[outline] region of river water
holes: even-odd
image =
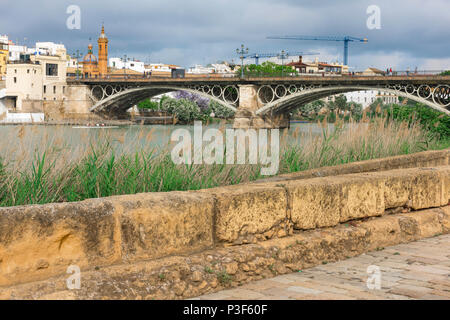
[[[178,129],[187,129],[193,135],[194,125],[138,125],[111,127],[84,127],[61,125],[57,126],[51,125],[25,125],[23,126],[0,126],[0,134],[2,138],[0,145],[0,157],[11,159],[22,157],[25,152],[30,157],[35,150],[40,151],[46,150],[50,147],[56,147],[60,152],[67,151],[75,153],[81,152],[97,141],[109,141],[113,147],[118,153],[125,152],[134,152],[141,149],[148,150],[152,149],[161,150],[170,148],[172,133]],[[322,134],[324,128],[316,123],[292,123],[290,129],[279,129],[280,138],[291,143],[302,144]],[[210,128],[224,129],[232,128],[231,124],[217,124],[203,125],[203,133]],[[326,128],[331,131],[335,127],[329,123]]]

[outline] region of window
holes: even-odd
[[[46,66],[46,75],[49,76],[58,76],[58,65],[56,64],[51,64],[47,63]]]
[[[14,83],[17,83],[17,79],[18,78],[14,77]]]
[[[65,93],[65,86],[63,86],[63,91],[62,89],[64,95]]]
[[[45,86],[44,84],[43,89],[44,95],[46,92],[46,84]]]
[[[17,74],[17,69],[13,70],[15,71],[15,74]]]
[[[53,94],[56,94],[56,86],[53,86]]]
[[[36,70],[34,70],[34,74],[36,74]]]

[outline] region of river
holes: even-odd
[[[193,135],[194,125],[138,125],[110,127],[84,127],[61,125],[34,125],[8,126],[0,126],[0,134],[2,138],[0,145],[0,155],[5,158],[13,159],[24,155],[31,156],[34,150],[46,150],[50,147],[54,147],[62,152],[69,151],[74,153],[81,152],[97,141],[109,141],[117,152],[133,152],[140,149],[148,150],[153,149],[160,150],[170,148],[171,134],[178,129],[186,129]],[[323,128],[316,123],[292,123],[290,129],[280,129],[280,138],[291,143],[301,144],[322,134]],[[232,128],[231,124],[223,125],[217,124],[203,125],[203,132],[210,128]],[[335,127],[331,124],[327,124],[329,131]]]

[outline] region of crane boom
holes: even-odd
[[[365,38],[360,38],[349,36],[313,36],[296,35],[292,36],[271,36],[266,38],[269,39],[292,40],[306,40],[329,41],[343,41],[344,43],[344,64],[348,66],[348,43],[351,42],[362,42],[367,43],[369,39]]]
[[[280,53],[254,53],[244,56],[247,58],[254,58],[255,60],[255,64],[258,65],[259,63],[259,58],[267,58],[276,57],[280,55]],[[285,56],[295,56],[312,55],[316,55],[320,54],[317,52],[287,52],[286,51]]]

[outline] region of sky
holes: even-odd
[[[1,0],[0,23],[0,35],[7,34],[12,41],[32,47],[36,41],[51,41],[64,44],[70,54],[78,50],[86,55],[89,42],[94,43],[94,54],[97,50],[97,40],[103,22],[109,42],[109,57],[121,57],[125,55],[145,62],[178,64],[183,67],[190,67],[196,64],[208,64],[223,60],[240,62],[236,50],[242,43],[253,53],[261,53],[287,51],[320,52],[319,61],[343,61],[343,42],[279,40],[268,40],[268,36],[278,35],[349,36],[368,38],[368,43],[350,43],[349,66],[354,70],[363,70],[368,67],[391,68],[398,70],[414,69],[425,70],[439,70],[450,69],[450,0],[276,0],[121,0]],[[66,12],[70,5],[77,5],[80,9],[80,29],[67,29],[67,21],[71,15]],[[374,13],[367,13],[367,7],[376,5],[380,10],[380,29],[369,29],[366,22]]]

